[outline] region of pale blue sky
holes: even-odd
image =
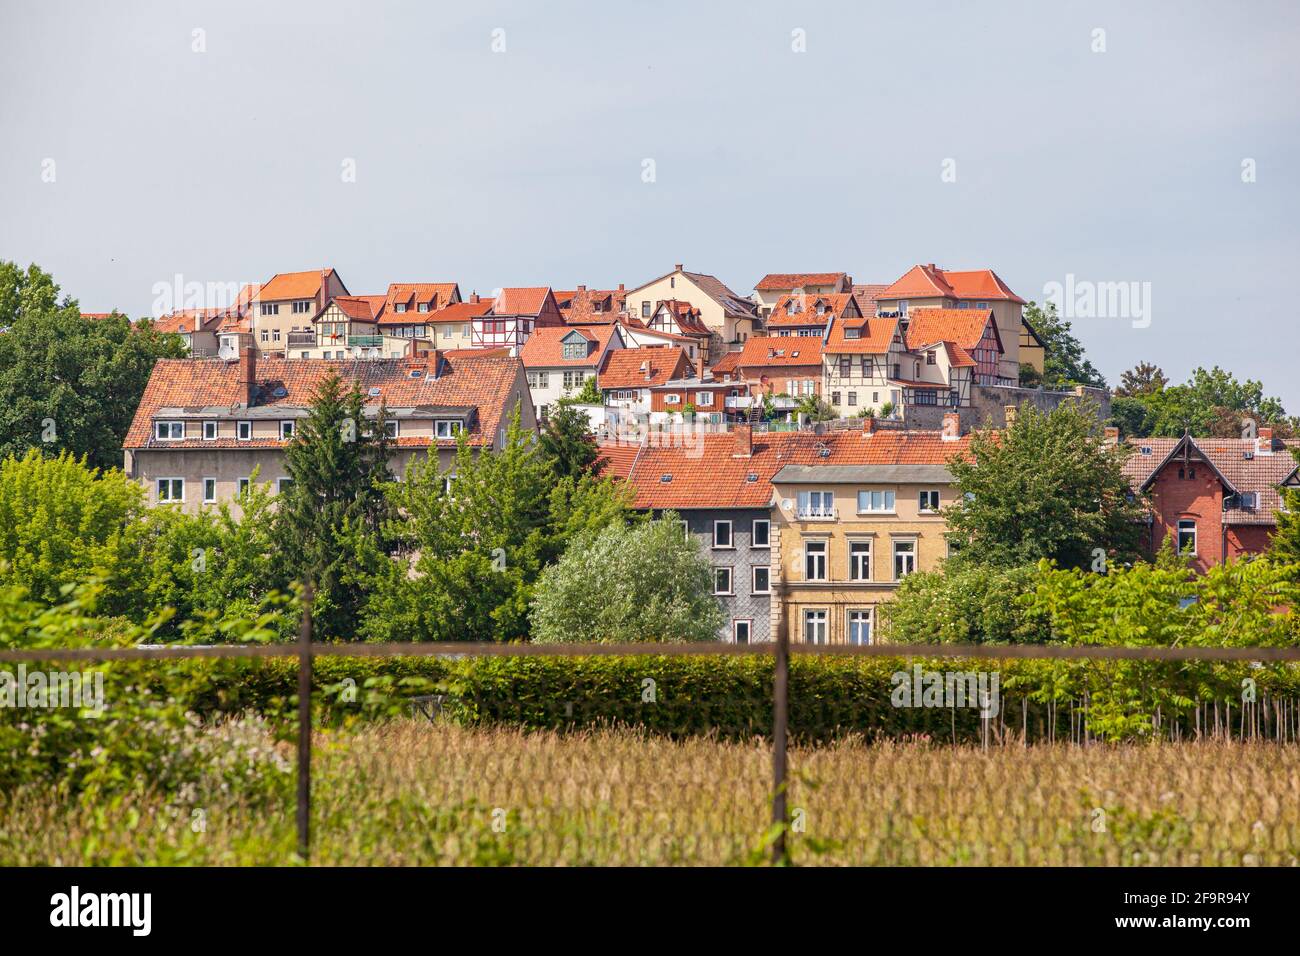
[[[1295,308],[1288,291],[1298,261],[1300,6],[1293,3],[755,2],[372,3],[368,2],[76,3],[0,0],[0,258],[39,262],[87,309],[148,313],[157,281],[261,281],[275,272],[334,265],[354,293],[381,292],[390,281],[457,280],[465,293],[507,285],[635,285],[680,263],[718,276],[744,295],[765,272],[847,270],[860,282],[890,282],[917,261],[958,269],[991,266],[1027,300],[1064,278],[1152,283],[1150,327],[1119,319],[1077,319],[1074,329],[1109,380],[1144,358],[1181,380],[1199,363],[1258,379],[1300,414]],[[1244,158],[1257,162],[1257,182],[1241,182]],[[356,183],[341,182],[344,159],[356,160]],[[956,182],[941,181],[943,160],[956,160]],[[194,29],[205,30],[206,53],[192,52]],[[792,52],[793,30],[805,31],[806,53]],[[655,160],[656,182],[641,181],[645,158]],[[491,51],[495,29],[505,30],[505,52]],[[1105,53],[1093,52],[1095,28],[1105,29]],[[54,159],[55,182],[42,182],[44,160]]]

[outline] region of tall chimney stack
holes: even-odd
[[[705,363],[703,350],[701,349],[697,356],[697,376],[701,383],[704,379],[705,371]]]
[[[674,267],[674,272],[683,272],[683,263],[676,263]]]
[[[1273,454],[1273,444],[1274,430],[1272,426],[1259,426],[1257,433],[1256,446],[1256,452],[1260,455],[1269,455]]]
[[[961,435],[960,414],[957,412],[948,412],[943,415],[941,439],[945,441],[955,441],[960,439]]]
[[[876,427],[876,423],[874,411],[863,418],[863,437],[869,437],[875,433]]]
[[[746,423],[733,426],[735,445],[732,458],[752,458],[752,426]]]
[[[240,335],[239,374],[238,383],[245,407],[251,408],[254,404],[257,390],[256,377],[256,346],[251,335]]]

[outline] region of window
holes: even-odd
[[[407,311],[407,307],[406,303],[394,303],[394,309],[395,313],[404,313]]]
[[[305,359],[309,358],[309,352],[303,350],[300,354],[300,358]],[[326,354],[322,357],[329,358],[328,354]]]
[[[549,383],[549,374],[545,371],[527,372],[529,388],[547,388]]]
[[[218,423],[215,421],[204,421],[202,424],[202,437],[206,440],[215,440],[218,436]]]
[[[856,391],[849,391],[847,394],[847,402],[848,406],[857,406],[857,395]]]
[[[898,311],[905,316],[908,312],[909,300],[905,299],[900,299],[898,302]]]
[[[718,567],[714,569],[714,586],[713,593],[716,595],[728,595],[732,594],[732,568],[728,567]]]
[[[582,340],[575,342],[565,342],[563,345],[563,358],[567,360],[580,360],[588,357],[588,344],[586,340]]]
[[[399,437],[400,431],[400,425],[399,420],[385,420],[383,425],[384,433],[387,438],[394,439]]]
[[[293,302],[292,312],[295,314],[303,314],[311,312],[312,300],[297,300]]]
[[[438,438],[453,438],[463,430],[462,422],[458,420],[437,420],[435,423],[435,436]]]
[[[751,639],[752,621],[747,619],[743,620],[738,619],[733,621],[733,639],[736,644],[749,644]]]
[[[860,330],[856,328],[846,328],[844,331],[844,337],[846,340],[851,339],[856,339],[860,338]]]
[[[162,502],[182,502],[184,498],[184,478],[159,478],[157,482],[157,501]]]
[[[216,499],[216,479],[211,477],[207,477],[202,480],[203,494],[203,503],[208,504],[215,503]]]
[[[729,520],[718,520],[714,522],[713,537],[713,547],[716,549],[729,549],[734,548],[732,532],[732,522]]]
[[[156,438],[160,440],[178,440],[184,438],[184,422],[180,421],[159,421],[155,423],[155,430]]]
[[[563,374],[563,386],[565,390],[581,387],[584,383],[586,377],[584,371],[565,371]]]
[[[871,611],[867,609],[850,609],[847,613],[847,644],[863,645],[871,643]]]
[[[651,303],[647,301],[642,301],[641,306],[641,315],[644,319],[650,317],[650,313]]]
[[[827,644],[827,611],[823,609],[806,609],[803,613],[803,634],[805,642],[812,644]]]
[[[867,540],[849,541],[849,579],[856,581],[871,581],[871,542]]]
[[[756,595],[770,593],[770,567],[761,565],[752,567],[752,583],[751,592]]]
[[[282,477],[277,480],[277,493],[282,493],[289,487],[293,485],[294,481],[292,477]]]
[[[676,394],[666,394],[664,397],[665,404],[671,405],[680,404],[680,396]]]
[[[804,546],[805,565],[804,570],[804,578],[808,581],[826,581],[826,565],[827,541],[805,541]]]
[[[922,513],[937,513],[940,509],[940,492],[937,490],[923,490],[919,492],[919,511]]]
[[[754,519],[751,531],[751,547],[758,548],[766,548],[770,547],[770,521],[767,519]]]
[[[858,513],[893,513],[895,509],[895,492],[891,490],[858,491]]]
[[[833,518],[835,514],[833,493],[829,491],[799,491],[797,497],[797,517],[802,518]]]
[[[419,303],[417,307],[417,311],[421,313],[425,313],[429,312],[429,303]]]
[[[1177,548],[1179,554],[1197,556],[1197,528],[1196,521],[1191,519],[1180,519],[1177,526]]]
[[[841,393],[838,391],[832,391],[831,396],[831,404],[838,407],[841,403]]]
[[[926,362],[927,366],[936,364],[936,351],[932,349],[926,352]]]
[[[290,440],[294,437],[295,431],[295,422],[292,420],[282,420],[280,423],[280,438],[286,441]]]
[[[247,477],[239,478],[237,486],[238,490],[238,494],[241,498],[248,494],[251,488],[251,478]]]
[[[279,342],[281,338],[280,330],[275,328],[272,332],[272,342]]]
[[[260,306],[260,314],[265,316],[268,315],[278,315],[278,311],[279,307],[278,303],[262,303]]]
[[[251,431],[252,421],[245,420],[237,421],[237,440],[250,440],[252,436]]]
[[[916,541],[895,541],[893,546],[895,579],[899,580],[916,570]]]
[[[699,406],[711,406],[713,403],[713,393],[710,391],[701,391],[696,393],[696,404]]]

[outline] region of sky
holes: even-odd
[[[992,268],[1025,300],[1058,294],[1088,355],[1113,385],[1125,368],[1151,360],[1180,382],[1198,365],[1227,367],[1300,413],[1300,337],[1286,288],[1300,259],[1300,56],[1300,3],[776,2],[313,2],[113,3],[0,0],[0,259],[39,264],[86,310],[150,314],[166,284],[263,282],[275,273],[334,266],[353,294],[383,292],[391,281],[458,281],[464,294],[507,286],[634,287],[683,263],[747,294],[766,272],[848,271],[857,283],[894,281],[916,262],[952,269]],[[1109,308],[1089,308],[1088,291],[1100,289]]]

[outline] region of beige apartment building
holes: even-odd
[[[753,303],[738,295],[713,275],[685,271],[682,264],[676,264],[673,271],[627,292],[624,301],[628,315],[648,324],[654,316],[659,303],[674,300],[686,303],[699,310],[699,321],[715,336],[720,347],[709,350],[716,356],[739,346],[762,326]]]
[[[784,603],[773,594],[772,620],[783,614],[791,640],[819,644],[871,643],[876,639],[881,605],[893,599],[900,582],[911,572],[934,570],[948,554],[943,509],[952,502],[952,475],[947,466],[950,457],[968,454],[969,436],[959,436],[955,414],[942,431],[878,430],[869,418],[861,431],[832,432],[788,447],[784,465],[772,476],[772,580],[784,583]]]
[[[260,354],[286,356],[290,337],[295,334],[299,343],[307,341],[305,337],[314,332],[313,319],[336,297],[350,294],[335,270],[327,268],[321,270],[278,274],[262,286],[247,313],[247,328],[232,329],[231,332],[248,331],[253,335],[253,341]],[[223,336],[222,347],[229,355],[231,345],[229,333]]]
[[[367,417],[386,409],[385,428],[392,443],[391,469],[400,476],[414,456],[435,454],[444,469],[452,464],[458,435],[465,432],[474,448],[500,448],[510,416],[518,407],[523,428],[534,431],[536,423],[521,361],[501,353],[483,354],[435,351],[417,357],[332,361],[308,359],[261,358],[246,336],[237,358],[160,360],[155,366],[124,442],[124,470],[144,485],[150,504],[177,506],[191,512],[225,501],[235,501],[254,479],[278,491],[288,478],[284,452],[309,410],[317,385],[333,372],[362,391]]]

